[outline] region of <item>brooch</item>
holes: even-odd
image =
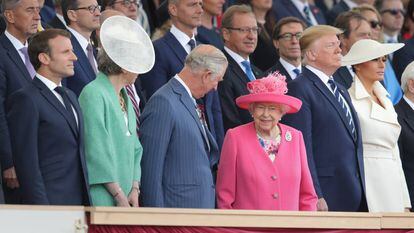
[[[286,141],[290,142],[292,139],[292,135],[290,131],[287,131],[285,135],[285,137]]]

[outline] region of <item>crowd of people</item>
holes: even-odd
[[[409,212],[414,204],[414,48],[414,0],[163,0],[1,0],[0,47],[0,164],[1,170],[0,203],[13,204],[187,208],[318,211]]]

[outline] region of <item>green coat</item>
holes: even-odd
[[[126,196],[128,195],[132,187],[133,181],[140,181],[141,173],[140,162],[142,154],[142,147],[136,134],[136,117],[131,103],[124,88],[122,94],[127,103],[128,129],[125,123],[125,119],[119,103],[118,95],[113,86],[106,75],[99,73],[96,79],[87,85],[80,94],[79,101],[84,116],[85,128],[85,141],[86,159],[89,177],[90,192],[93,205],[98,206],[114,206],[115,204],[113,197],[105,188],[104,183],[114,182],[118,182]],[[128,130],[131,133],[127,135]]]

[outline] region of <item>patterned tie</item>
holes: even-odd
[[[188,43],[188,44],[190,47],[190,51],[191,51],[195,48],[196,44],[194,40],[192,39],[190,39]]]
[[[300,74],[300,70],[298,68],[294,68],[296,69],[293,69],[293,71],[296,75],[295,78]]]
[[[36,73],[36,72],[33,66],[30,61],[30,59],[28,53],[28,49],[27,47],[23,47],[19,50],[24,54],[24,63],[26,68],[29,73],[31,78],[33,79]]]
[[[328,83],[329,83],[333,91],[333,93],[340,106],[344,113],[345,113],[348,124],[347,127],[351,130],[353,138],[356,139],[356,132],[354,123],[351,113],[349,109],[345,103],[345,101],[343,97],[339,92],[338,88],[334,80],[333,79],[329,79]]]
[[[310,10],[309,6],[304,6],[303,11],[304,15],[306,20],[309,25],[313,25],[312,22],[310,15],[311,13],[310,14]]]
[[[256,79],[252,71],[251,66],[249,61],[246,60],[241,63],[245,68],[247,77],[251,81],[257,80]]]
[[[75,123],[76,125],[76,119],[74,113],[72,109],[72,104],[71,106],[70,101],[64,88],[60,86],[57,86],[54,90],[61,95],[61,96],[63,100],[65,109],[66,109],[69,116]]]
[[[86,49],[87,49],[87,54],[88,60],[91,66],[92,67],[95,74],[96,76],[97,72],[97,69],[95,63],[95,56],[94,58],[93,48],[91,44],[89,42]]]
[[[205,110],[204,103],[202,99],[197,99],[196,102],[196,111],[203,129],[203,136],[204,136],[207,143],[208,149],[210,152],[210,144],[207,135],[208,126],[207,124]]]
[[[137,134],[138,134],[140,123],[139,119],[140,115],[140,112],[139,105],[135,97],[135,92],[134,94],[133,87],[130,85],[126,85],[125,88],[130,99],[132,103],[133,108],[136,116],[136,126]]]

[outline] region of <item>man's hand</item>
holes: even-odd
[[[19,188],[19,183],[16,174],[14,166],[3,171],[3,177],[4,181],[8,187],[12,189]]]
[[[328,211],[328,207],[327,203],[324,198],[320,198],[319,200],[318,198],[317,207],[317,211]]]

